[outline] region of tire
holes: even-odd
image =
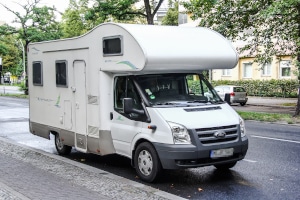
[[[151,144],[147,142],[142,143],[137,146],[134,157],[134,166],[137,173],[141,180],[145,181],[150,183],[156,181],[159,176],[162,170],[161,164],[158,156],[155,149],[154,148]]]
[[[66,155],[70,154],[71,150],[72,150],[72,147],[70,146],[64,145],[60,139],[59,134],[55,134],[55,141],[54,139],[56,149],[59,155]]]
[[[228,170],[233,167],[237,164],[237,161],[233,162],[224,164],[220,164],[214,165],[218,170]]]
[[[240,103],[241,106],[245,106],[246,103]]]

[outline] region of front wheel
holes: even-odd
[[[134,159],[134,165],[137,173],[139,177],[143,180],[147,182],[154,182],[159,176],[162,170],[161,164],[155,149],[154,148],[151,144],[147,142],[142,142],[144,143],[139,144],[135,152]]]
[[[70,146],[64,145],[59,136],[59,134],[55,134],[55,146],[57,151],[59,155],[66,155],[70,154],[70,153],[72,149],[72,147]]]
[[[241,106],[245,106],[246,103],[240,103]]]
[[[214,165],[218,170],[227,170],[235,166],[237,162],[236,161],[234,162],[224,164],[220,164]]]

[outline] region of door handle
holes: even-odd
[[[76,91],[76,87],[72,86],[71,89],[74,94]]]

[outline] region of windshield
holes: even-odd
[[[152,106],[167,105],[182,105],[186,106],[192,105],[222,103],[223,102],[207,80],[200,74],[161,74],[159,75],[147,75],[137,76],[136,80],[140,87],[142,91]]]

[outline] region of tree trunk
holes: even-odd
[[[147,22],[149,25],[153,25],[154,24],[152,12],[151,14],[151,8],[149,0],[144,0],[145,9],[147,18]]]
[[[300,49],[299,44],[295,44],[298,45],[297,48],[297,62],[296,64],[298,68],[298,81],[299,85],[298,90],[298,97],[296,109],[295,114],[293,116],[295,117],[300,115]],[[298,27],[298,36],[300,39],[300,3],[298,3],[297,6],[298,16],[297,20],[298,24],[297,23]]]
[[[298,91],[298,97],[296,109],[295,114],[293,116],[295,117],[300,115],[300,54],[299,52],[297,57],[298,73],[298,80],[299,84]]]

